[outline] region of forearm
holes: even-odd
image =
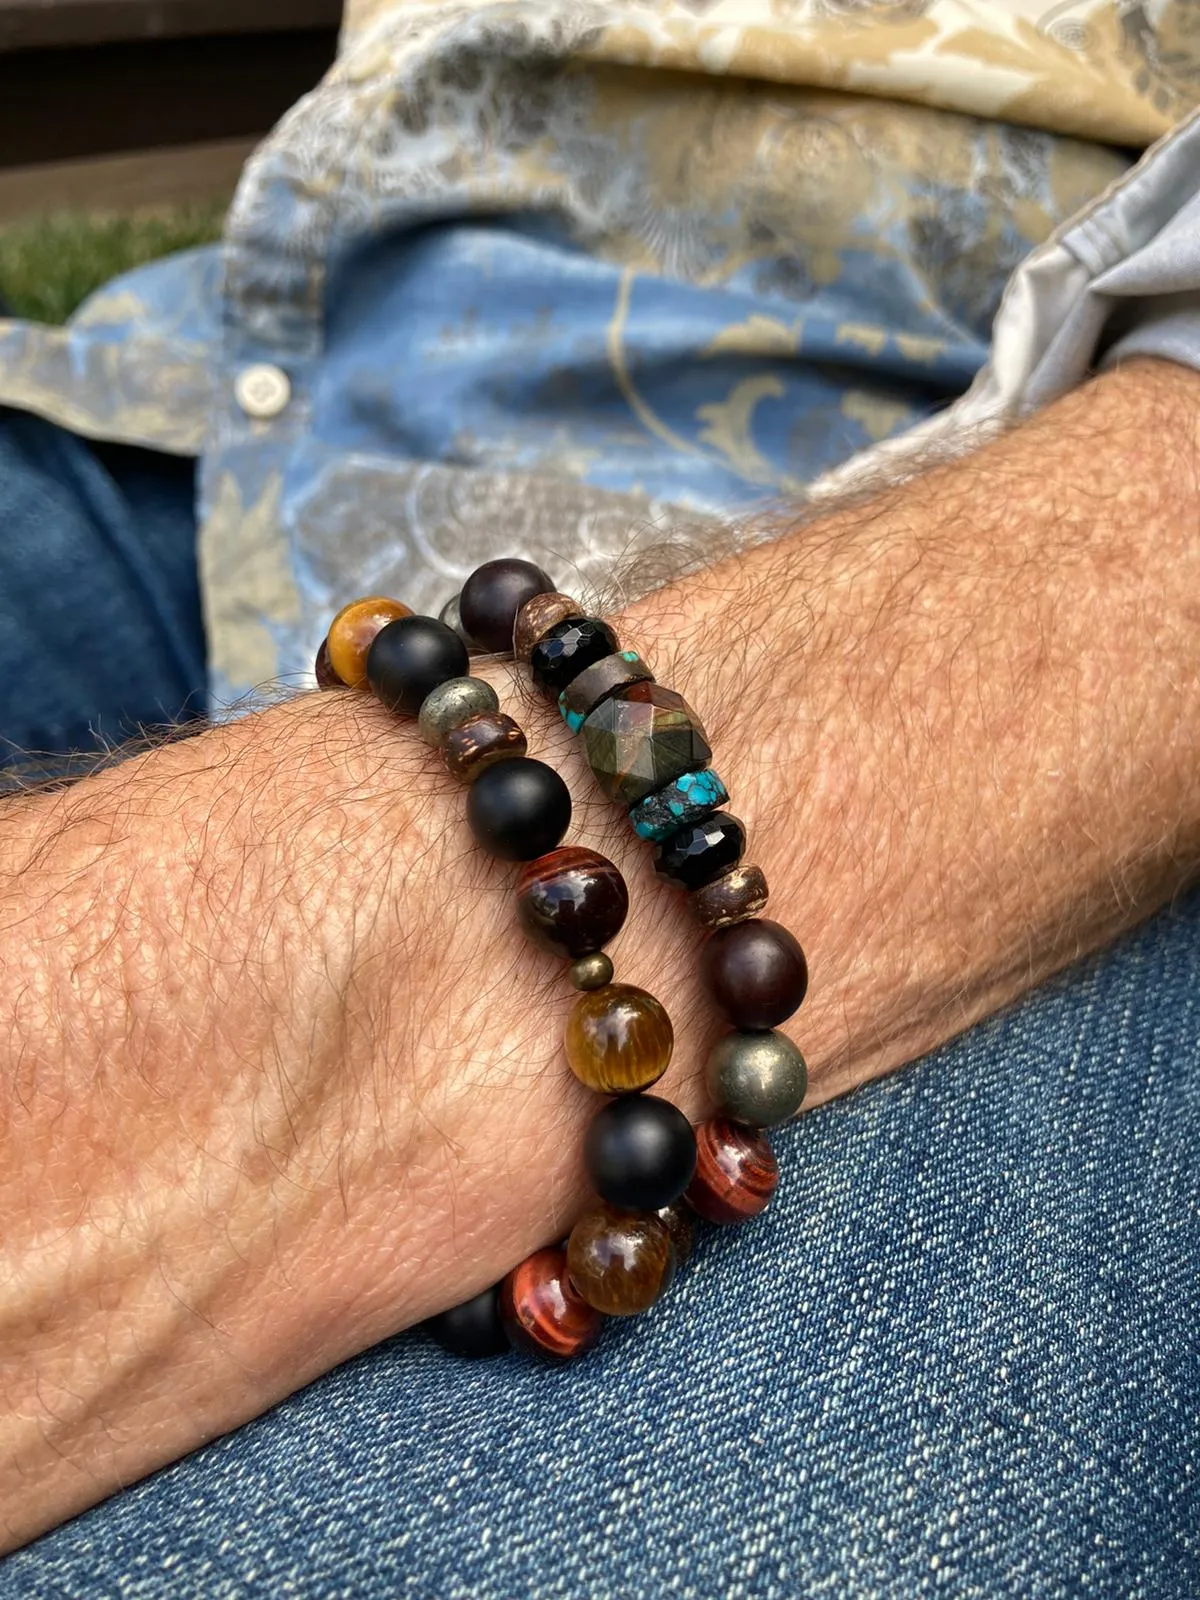
[[[555,962],[524,945],[512,922],[509,875],[472,852],[457,788],[414,737],[363,696],[313,696],[0,813],[0,987],[11,1024],[0,1064],[7,1106],[0,1158],[4,1300],[0,1499],[16,1540],[251,1414],[358,1348],[480,1288],[566,1225],[585,1192],[577,1153],[589,1098],[557,1059],[569,996]],[[806,942],[814,983],[795,1030],[813,1068],[811,1104],[920,1053],[1158,905],[1193,870],[1200,836],[1198,633],[1188,607],[1200,576],[1193,419],[1198,380],[1173,369],[1144,369],[1095,384],[986,450],[650,596],[617,623],[706,720],[720,769],[772,886],[771,911]],[[679,1046],[663,1091],[700,1113],[700,1065],[716,1026],[696,979],[697,932],[616,813],[594,798],[576,746],[557,719],[530,710],[531,747],[563,768],[579,801],[572,838],[611,853],[631,881],[634,910],[613,952],[622,976],[659,994],[674,1018]],[[506,668],[495,668],[505,700],[520,693]]]

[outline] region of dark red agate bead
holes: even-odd
[[[803,949],[790,931],[772,920],[752,918],[715,931],[707,941],[702,956],[702,975],[714,999],[738,1028],[749,1030],[771,1030],[794,1014],[804,1000],[808,984],[808,969]]]
[[[690,1206],[702,1217],[711,1222],[725,1224],[742,1222],[760,1213],[767,1207],[778,1181],[778,1166],[768,1141],[761,1133],[721,1118],[716,1118],[696,1126],[697,1162],[695,1175],[684,1196]]]
[[[500,1311],[511,1343],[529,1352],[559,1360],[569,1359],[586,1351],[597,1339],[603,1318],[576,1290],[568,1277],[566,1251],[559,1247],[549,1247],[536,1252],[511,1271],[503,1281],[500,1292]]]
[[[532,942],[554,954],[573,960],[602,949],[622,928],[629,909],[628,889],[617,866],[599,853],[580,847],[562,847],[527,864],[517,881],[517,909],[522,928]]]

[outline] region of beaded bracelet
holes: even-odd
[[[538,1250],[490,1289],[424,1324],[444,1347],[467,1356],[491,1355],[513,1344],[562,1360],[593,1345],[604,1315],[630,1315],[656,1302],[691,1253],[695,1214],[717,1224],[743,1221],[766,1209],[779,1172],[763,1130],[791,1118],[803,1100],[808,1078],[802,1053],[775,1027],[798,1009],[807,989],[803,949],[786,929],[760,917],[769,893],[761,870],[741,861],[746,830],[722,808],[729,792],[708,765],[711,752],[699,721],[680,695],[655,683],[647,664],[529,562],[506,558],[480,567],[438,619],[416,617],[401,603],[373,596],[339,611],[317,656],[316,673],[320,687],[369,687],[393,710],[418,715],[421,733],[468,789],[468,820],[477,842],[499,858],[524,862],[516,888],[519,922],[534,943],[571,961],[571,982],[581,992],[568,1021],[565,1044],[571,1070],[590,1088],[613,1097],[593,1118],[585,1140],[585,1162],[600,1199],[575,1225],[565,1245]],[[645,991],[614,982],[613,963],[602,951],[626,920],[629,893],[617,866],[594,851],[561,845],[572,815],[569,792],[553,769],[528,757],[526,737],[485,681],[468,676],[468,649],[515,653],[583,742],[585,755],[604,792],[626,806],[636,833],[654,844],[659,875],[688,891],[693,913],[708,934],[701,965],[710,992],[737,1029],[720,1040],[709,1057],[706,1081],[718,1115],[693,1130],[677,1107],[646,1092],[666,1071],[673,1045],[672,1026],[661,1004]]]

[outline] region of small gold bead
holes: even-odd
[[[573,986],[579,991],[589,991],[604,987],[612,981],[614,973],[613,963],[608,955],[602,952],[595,952],[579,958],[570,967],[570,979]]]

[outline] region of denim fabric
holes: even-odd
[[[25,753],[95,750],[147,726],[202,716],[205,704],[205,648],[195,564],[194,462],[120,446],[94,447],[38,417],[0,409],[0,684],[0,767],[22,762]]]
[[[676,1290],[636,1326],[610,1325],[599,1349],[577,1366],[555,1370],[516,1356],[478,1365],[449,1358],[415,1332],[350,1363],[270,1414],[60,1529],[0,1567],[0,1597],[367,1600],[403,1595],[438,1600],[609,1600],[955,1596],[1194,1600],[1200,1588],[1200,901],[1193,897],[1111,951],[919,1065],[815,1112],[775,1137],[783,1178],[774,1207],[742,1230],[709,1233]]]

